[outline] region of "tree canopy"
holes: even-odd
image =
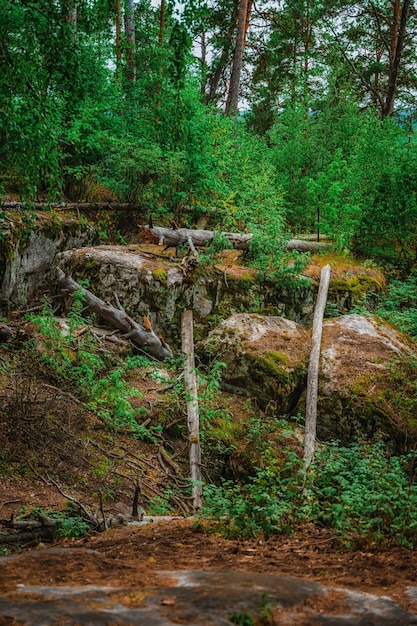
[[[1,193],[16,193],[29,203],[37,198],[52,200],[94,200],[103,194],[164,219],[173,218],[188,226],[202,213],[210,213],[212,221],[228,228],[278,230],[283,234],[319,231],[333,237],[340,248],[355,249],[408,267],[415,259],[417,154],[415,138],[417,62],[413,36],[417,23],[417,9],[410,0],[313,1],[231,0],[190,0],[184,5],[168,0],[19,0],[4,2],[0,8],[0,131]]]

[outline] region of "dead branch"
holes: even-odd
[[[170,500],[172,500],[182,513],[184,517],[188,517],[190,515],[190,511],[188,507],[185,502],[182,501],[178,496],[172,495],[171,494]]]
[[[141,521],[143,520],[144,513],[143,509],[139,509],[139,500],[143,498],[141,486],[141,481],[140,476],[137,476],[136,481],[133,501],[132,506],[132,518]]]
[[[55,486],[59,493],[66,499],[75,504],[84,515],[87,522],[95,529],[99,529],[101,523],[96,516],[89,511],[82,503],[73,496],[71,496],[63,492],[59,484],[48,475],[47,477],[51,484]]]
[[[83,406],[85,409],[89,410],[87,404],[80,400],[72,394],[68,392],[64,391],[57,387],[46,383],[42,383],[42,387],[46,389],[49,389],[53,391],[63,397],[67,398],[76,404]]]
[[[202,505],[201,459],[198,397],[196,373],[195,367],[193,328],[193,314],[192,310],[184,310],[182,314],[181,327],[182,349],[184,356],[184,381],[186,393],[189,441],[189,450],[190,472],[192,484],[193,502],[193,509],[195,513],[201,509]]]
[[[0,506],[0,510],[5,506],[12,504],[16,504],[21,502],[23,501],[19,499],[17,500],[11,500],[3,502]]]
[[[314,455],[316,436],[317,406],[319,367],[323,323],[323,319],[327,298],[331,271],[330,264],[322,267],[319,288],[313,321],[312,340],[312,346],[308,368],[306,398],[305,434],[304,451],[304,470],[307,471],[314,459]]]
[[[106,303],[65,274],[60,268],[57,268],[57,281],[62,290],[71,294],[77,291],[81,291],[84,295],[87,306],[95,313],[112,326],[120,330],[124,333],[126,338],[132,342],[134,346],[140,349],[146,349],[148,354],[157,359],[162,360],[172,356],[172,351],[168,345],[150,329],[148,329],[138,323],[128,316],[126,312]]]

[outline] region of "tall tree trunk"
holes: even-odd
[[[163,44],[165,28],[165,22],[166,4],[165,0],[161,0],[160,8],[159,25],[159,33],[158,40],[159,46],[162,46]]]
[[[307,3],[305,16],[304,21],[304,65],[303,69],[304,73],[304,82],[303,86],[304,94],[304,102],[306,106],[308,106],[309,100],[309,82],[310,60],[310,50],[312,45],[313,27],[313,22],[311,17],[310,4],[311,3]]]
[[[229,27],[224,38],[225,42],[222,49],[220,57],[217,62],[214,63],[209,80],[209,85],[208,94],[206,95],[205,102],[207,104],[216,100],[217,98],[217,92],[220,80],[230,59],[232,44],[231,44],[236,28],[235,23],[237,19],[238,12],[237,11],[237,5],[234,5],[233,13],[231,18]]]
[[[238,103],[240,87],[243,58],[248,21],[248,14],[249,0],[240,0],[239,5],[237,28],[236,41],[233,58],[233,62],[228,94],[225,110],[226,114],[230,114],[235,115],[238,111]]]
[[[393,17],[391,25],[391,30],[389,62],[389,73],[387,94],[382,109],[382,117],[386,117],[393,114],[395,100],[397,89],[397,84],[398,74],[404,46],[404,41],[406,34],[407,23],[411,0],[404,0],[401,8],[401,0],[394,0],[393,5]]]
[[[121,44],[121,0],[116,0],[116,20],[115,24],[116,30],[116,40],[115,44],[116,52],[116,61],[117,69],[119,70],[121,66],[122,55]]]
[[[70,9],[69,14],[69,21],[72,25],[74,30],[74,33],[76,33],[77,25],[77,7],[75,1],[73,5]]]
[[[67,2],[63,2],[61,6],[62,6],[64,13],[69,24],[71,29],[71,38],[74,43],[77,37],[77,0],[68,0]]]
[[[125,19],[125,30],[127,50],[127,77],[131,82],[136,80],[135,48],[135,33],[134,10],[134,0],[127,0]]]
[[[162,55],[159,57],[158,80],[155,89],[156,97],[156,109],[158,113],[155,121],[158,126],[160,122],[159,112],[161,105],[162,81],[163,72],[162,61]],[[162,48],[164,40],[165,30],[166,4],[166,0],[161,0],[159,18],[159,23],[158,44],[159,48]]]
[[[206,33],[204,29],[202,29],[201,34],[201,62],[202,78],[200,92],[201,96],[205,97],[205,89],[206,85],[205,80],[207,69],[207,48]]]

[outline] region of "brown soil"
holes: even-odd
[[[260,538],[228,540],[213,531],[208,524],[190,519],[174,519],[170,521],[152,522],[145,526],[118,527],[97,535],[71,541],[60,541],[51,546],[36,546],[36,565],[30,552],[22,550],[17,557],[2,564],[0,583],[0,593],[4,595],[15,592],[17,584],[36,585],[103,585],[130,590],[129,597],[133,604],[143,588],[161,581],[155,572],[181,570],[212,570],[231,569],[303,577],[327,585],[369,592],[379,596],[388,596],[409,611],[417,613],[417,605],[407,593],[407,588],[416,584],[417,558],[415,552],[398,547],[372,545],[360,550],[347,550],[330,531],[309,525],[302,528],[291,537],[275,536],[267,540]],[[0,515],[3,519],[23,506],[56,507],[63,503],[61,496],[43,483],[26,484],[20,479],[5,478],[0,485]],[[73,548],[65,557],[56,548]]]

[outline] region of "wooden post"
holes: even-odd
[[[193,314],[192,310],[185,310],[182,315],[182,325],[181,329],[182,343],[182,350],[185,359],[184,368],[184,378],[187,403],[188,428],[189,436],[189,448],[190,470],[192,483],[193,509],[194,513],[198,512],[202,506],[201,462],[201,453],[199,431],[199,414],[194,352],[193,327]]]
[[[319,366],[323,320],[330,279],[330,265],[327,265],[322,268],[318,293],[313,322],[312,339],[312,347],[309,362],[307,380],[306,403],[305,441],[304,446],[304,468],[306,472],[314,459],[314,448],[316,436],[317,408],[318,386]]]

